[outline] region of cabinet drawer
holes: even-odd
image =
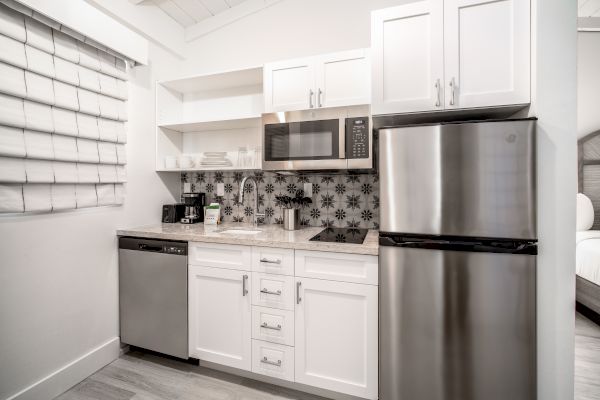
[[[269,307],[290,310],[294,310],[294,277],[281,275],[268,274],[252,272],[252,305]]]
[[[256,340],[253,340],[252,353],[252,372],[266,375],[290,381],[294,381],[294,349],[293,347]]]
[[[294,345],[294,312],[292,311],[257,306],[253,306],[252,311],[252,338],[269,342],[277,343],[292,346]]]
[[[220,244],[211,243],[191,242],[189,245],[189,255],[188,261],[190,265],[224,268],[229,269],[251,271],[252,250],[251,246]]]
[[[294,275],[294,249],[285,249],[262,247],[252,247],[252,270],[254,271],[273,274]]]
[[[378,256],[354,254],[313,251],[296,250],[295,255],[295,275],[301,277],[315,278],[345,282],[371,284],[378,285]]]

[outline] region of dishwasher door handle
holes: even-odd
[[[243,296],[246,296],[248,293],[248,291],[246,287],[247,282],[248,278],[248,275],[244,274],[243,277],[242,288]]]
[[[161,252],[163,251],[163,247],[161,246],[157,246],[149,245],[145,243],[140,243],[139,242],[138,247],[140,250],[156,252]]]

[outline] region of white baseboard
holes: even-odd
[[[118,337],[115,337],[45,377],[19,392],[8,398],[7,400],[45,400],[52,399],[61,394],[95,372],[118,358],[120,349],[120,341]]]

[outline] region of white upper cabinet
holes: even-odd
[[[251,280],[248,272],[219,268],[214,268],[190,265],[189,270],[189,355],[199,359],[245,370],[251,370],[251,354],[252,350],[251,333],[251,320],[252,316],[251,301]]]
[[[359,49],[343,52],[330,54],[318,57],[317,62],[317,84],[316,88],[317,96],[316,107],[335,107],[366,104],[370,104],[370,61],[367,49]]]
[[[304,58],[273,63],[265,65],[264,70],[264,86],[265,112],[275,112],[313,108],[315,103],[315,94],[314,90],[315,78],[315,66],[312,58]]]
[[[427,0],[372,12],[373,94],[372,114],[379,114],[502,106],[530,103],[530,1],[524,0]]]
[[[446,104],[446,108],[465,108],[530,103],[530,3],[526,0],[444,0],[444,21]]]
[[[312,57],[276,62],[264,65],[264,88],[265,112],[275,112],[301,110],[317,108],[346,106],[370,103],[370,65],[369,52],[364,49],[358,49]]]
[[[443,41],[443,2],[439,0],[428,0],[376,11],[372,12],[373,92],[372,114],[381,114],[443,109],[443,80],[444,76]]]
[[[297,288],[295,334],[295,381],[301,383],[367,399],[377,399],[378,395],[378,286],[296,277]]]

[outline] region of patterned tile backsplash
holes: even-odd
[[[242,205],[238,203],[239,185],[244,176],[252,176],[258,183],[259,211],[266,214],[265,223],[283,224],[282,212],[276,201],[278,195],[293,195],[304,187],[304,183],[312,183],[313,191],[312,204],[300,211],[301,223],[308,226],[355,227],[379,229],[379,182],[378,175],[368,174],[305,175],[285,176],[263,171],[216,171],[214,172],[195,172],[181,173],[183,193],[183,183],[190,182],[193,192],[204,192],[207,196],[207,202],[219,202],[222,206],[222,214],[225,222],[252,222],[254,199],[254,189],[252,183],[247,182],[244,189],[247,194]],[[224,183],[225,196],[221,197],[216,196],[217,183]]]

